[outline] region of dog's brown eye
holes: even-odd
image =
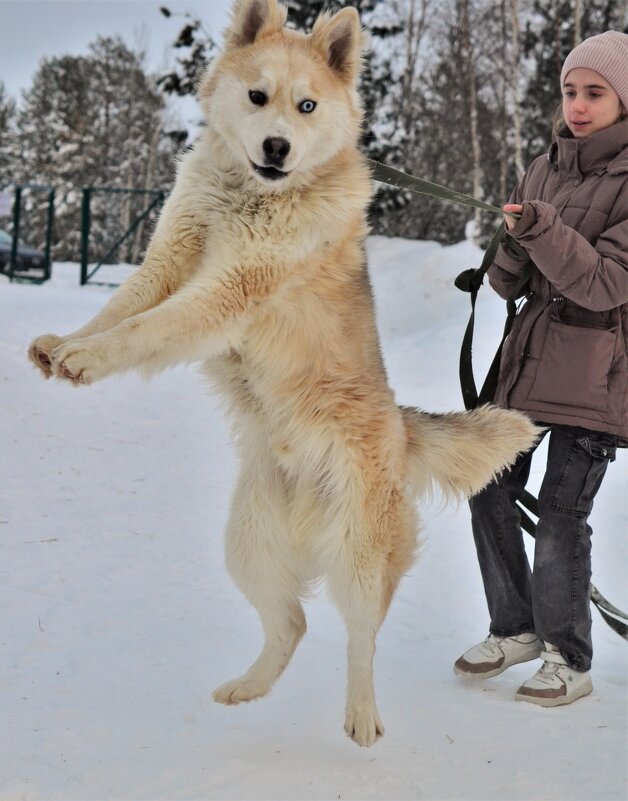
[[[267,97],[264,92],[257,90],[252,90],[248,92],[250,100],[253,104],[261,106],[265,105],[267,101]]]
[[[306,99],[299,104],[298,108],[301,113],[311,113],[316,107],[316,102],[312,100]]]

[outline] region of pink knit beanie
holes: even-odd
[[[618,95],[625,110],[628,111],[628,34],[611,30],[586,39],[573,49],[567,57],[562,68],[560,79],[561,90],[569,72],[576,68],[587,68],[599,73],[611,86]]]

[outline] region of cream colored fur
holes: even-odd
[[[362,116],[356,85],[360,64],[361,32],[354,9],[320,17],[309,37],[284,28],[285,10],[273,0],[242,0],[236,4],[225,47],[198,90],[208,124],[197,144],[181,161],[175,187],[165,205],[141,268],[116,292],[101,312],[81,329],[64,337],[46,335],[33,341],[28,355],[44,375],[84,385],[130,369],[150,374],[178,362],[200,360],[217,389],[227,397],[243,464],[226,536],[226,562],[235,581],[260,614],[267,642],[248,672],[216,690],[215,699],[228,705],[264,696],[286,666],[306,627],[301,601],[317,579],[324,577],[348,629],[347,733],[360,745],[371,745],[384,730],[375,705],[372,671],[375,639],[398,582],[414,560],[418,525],[414,501],[436,481],[446,493],[464,496],[477,491],[534,441],[537,429],[521,414],[486,408],[468,414],[434,415],[398,407],[386,380],[374,320],[373,301],[363,251],[372,180],[356,147]],[[273,137],[291,144],[279,178],[273,180],[253,166],[265,167],[264,141]],[[252,103],[249,91],[264,92],[265,105]],[[301,110],[304,99],[318,103],[310,114]]]

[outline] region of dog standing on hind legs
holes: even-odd
[[[357,148],[362,114],[356,86],[360,68],[361,30],[354,8],[320,16],[309,36],[285,28],[286,10],[274,0],[236,1],[222,56],[215,60],[198,89],[207,124],[194,148],[182,158],[173,190],[164,206],[141,267],[86,326],[67,336],[45,335],[33,341],[28,355],[42,373],[80,386],[131,369],[148,375],[178,362],[201,361],[208,378],[227,399],[242,463],[226,536],[227,565],[236,583],[258,612],[266,635],[262,653],[246,673],[214,691],[215,700],[229,705],[265,696],[287,665],[306,627],[301,601],[316,580],[324,576],[348,631],[348,679],[345,730],[359,745],[371,745],[384,731],[375,703],[372,667],[376,636],[400,579],[414,560],[418,525],[415,500],[434,483],[448,495],[467,496],[476,492],[536,439],[537,430],[522,414],[486,407],[471,412],[434,415],[396,405],[382,362],[363,247],[373,181]]]

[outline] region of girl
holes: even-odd
[[[516,500],[521,498],[530,472],[531,452],[520,457],[514,466],[471,500],[472,527],[491,620],[489,637],[457,659],[454,670],[460,675],[481,679],[496,675],[512,665],[541,657],[543,666],[517,690],[516,699],[546,706],[565,705],[591,692],[591,621],[589,603],[591,532],[588,520],[596,493],[618,445],[628,445],[628,116],[628,35],[613,30],[583,41],[568,56],[561,71],[562,112],[549,153],[533,161],[504,210],[508,232],[489,271],[490,284],[503,297],[509,296],[530,259],[535,263],[526,291],[527,300],[505,343],[495,404],[524,411],[549,432],[548,461],[539,496],[539,516],[532,572],[526,557]]]

